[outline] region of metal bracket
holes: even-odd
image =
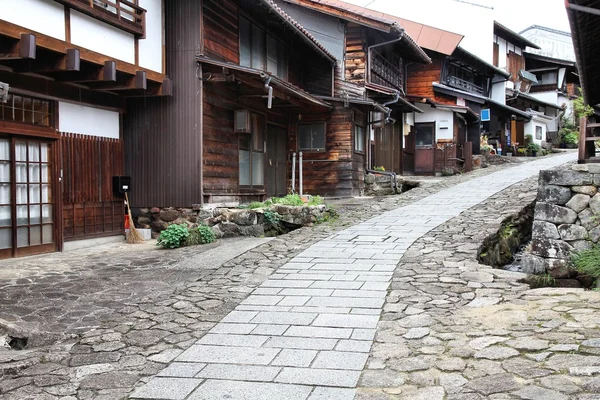
[[[8,83],[0,82],[0,102],[5,103],[8,101],[9,84]]]

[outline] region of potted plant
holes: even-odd
[[[542,149],[541,150],[541,146],[535,143],[531,142],[527,145],[526,149],[528,154],[534,157],[536,157],[538,153],[540,153]]]

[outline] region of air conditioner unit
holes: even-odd
[[[249,110],[236,110],[234,117],[234,131],[237,133],[251,133],[251,121],[250,114]]]

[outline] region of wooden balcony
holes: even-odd
[[[449,86],[472,93],[481,95],[485,95],[483,88],[473,83],[459,78],[454,76],[448,76],[447,82],[448,86]]]
[[[137,5],[137,0],[54,0],[64,5],[114,26],[142,38],[145,36],[145,20],[146,10]]]
[[[400,63],[395,65],[376,51],[372,51],[370,55],[370,59],[369,82],[375,84],[382,86],[387,87],[401,91],[403,91],[404,71],[400,67]]]

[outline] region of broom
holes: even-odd
[[[135,228],[134,223],[131,212],[130,205],[127,192],[125,192],[125,195],[127,206],[129,222],[129,233],[127,236],[126,241],[131,244],[134,244],[143,243],[144,241],[143,237],[140,234]]]

